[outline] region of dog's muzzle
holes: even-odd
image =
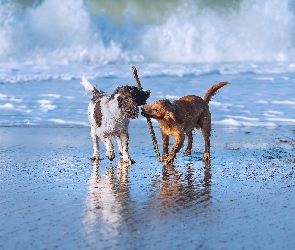
[[[147,113],[145,112],[144,107],[141,107],[141,115],[145,117],[152,117]]]

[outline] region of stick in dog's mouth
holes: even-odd
[[[145,117],[147,117],[154,118],[152,116],[146,113],[145,112],[141,106],[141,115]]]

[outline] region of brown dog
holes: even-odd
[[[221,82],[214,85],[205,93],[204,100],[200,97],[193,95],[184,96],[178,100],[176,100],[172,103],[167,99],[155,101],[152,105],[142,105],[142,115],[148,115],[152,118],[156,119],[159,123],[162,135],[163,147],[163,154],[159,160],[166,163],[172,163],[177,153],[182,147],[187,134],[188,139],[188,145],[183,155],[190,155],[193,141],[192,132],[194,128],[201,129],[205,142],[205,149],[203,157],[203,160],[210,160],[210,140],[209,138],[211,130],[211,115],[209,109],[209,102],[212,96],[216,94],[217,90],[229,83],[227,82]],[[169,136],[173,136],[175,139],[174,145],[168,155]]]

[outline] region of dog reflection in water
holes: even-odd
[[[185,174],[178,172],[176,167],[172,164],[167,164],[163,165],[162,173],[162,177],[160,180],[156,180],[160,186],[158,196],[157,198],[157,194],[151,195],[153,202],[157,203],[156,205],[161,215],[167,214],[170,212],[174,213],[182,211],[184,208],[187,209],[191,207],[195,210],[198,204],[206,205],[212,196],[210,194],[211,186],[210,160],[204,163],[204,169],[203,178],[201,178],[199,182],[196,182],[196,171],[191,169],[191,165],[189,164],[186,165],[187,170]],[[153,186],[157,186],[155,182]]]
[[[115,241],[120,232],[120,228],[123,222],[131,216],[128,209],[130,201],[130,197],[128,185],[128,168],[129,164],[121,160],[118,163],[116,169],[117,169],[116,174],[113,167],[106,169],[105,175],[99,175],[98,171],[99,167],[99,161],[94,161],[93,164],[92,174],[89,180],[89,192],[85,202],[85,216],[83,221],[86,235],[99,234],[102,240],[110,240],[109,244],[116,244],[111,240]]]

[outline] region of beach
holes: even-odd
[[[0,127],[1,210],[0,249],[145,249],[157,248],[168,249],[291,249],[294,245],[294,211],[295,207],[294,162],[294,126],[285,126],[277,128],[227,128],[214,125],[211,138],[212,146],[212,158],[209,165],[202,161],[203,142],[200,132],[194,135],[195,145],[192,156],[184,157],[180,152],[173,165],[165,166],[156,160],[147,126],[139,126],[135,123],[130,124],[130,153],[136,163],[128,167],[120,162],[118,156],[111,162],[104,157],[99,163],[93,163],[88,159],[92,152],[92,147],[88,127],[56,127],[52,126],[26,127]],[[101,152],[105,152],[102,145]]]
[[[178,249],[293,249],[295,245],[295,182],[294,178],[295,156],[295,99],[294,94],[295,72],[295,45],[294,41],[295,5],[292,0],[214,1],[192,0],[161,1],[47,0],[0,1],[0,249]],[[80,82],[83,75],[100,91],[110,96],[118,86],[135,84],[131,68],[133,64],[136,68],[143,90],[150,90],[149,105],[157,100],[167,99],[172,102],[186,95],[196,95],[202,97],[211,86],[220,82],[230,82],[219,90],[209,103],[212,121],[210,162],[202,162],[204,141],[200,131],[195,131],[191,156],[183,156],[184,147],[180,150],[173,164],[165,165],[159,162],[154,151],[148,127],[139,107],[138,118],[131,120],[129,128],[129,152],[135,163],[127,167],[121,161],[114,141],[116,158],[111,162],[106,158],[104,145],[100,142],[100,161],[90,161],[93,152],[87,108],[93,94],[86,92]],[[161,153],[162,141],[158,122],[152,120]]]

